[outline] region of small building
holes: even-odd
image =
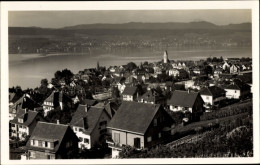
[[[233,64],[230,68],[230,74],[238,74],[240,71],[240,66],[236,64]]]
[[[76,134],[80,141],[78,143],[78,147],[82,149],[84,148],[89,149],[93,148],[93,146],[94,146],[100,142],[100,140],[101,136],[106,134],[108,132],[107,131],[106,127],[111,118],[109,114],[107,112],[104,107],[97,107],[93,106],[88,108],[88,106],[86,105],[79,105],[70,123],[70,125],[74,132]]]
[[[231,84],[226,87],[225,88],[226,93],[226,97],[230,99],[239,99],[247,97],[250,93],[251,89],[250,85],[247,84],[239,80],[233,80],[235,81],[231,83]]]
[[[78,142],[79,140],[76,135],[71,128],[67,125],[51,123],[42,122],[38,122],[31,136],[26,145],[26,146],[28,153],[28,159],[74,159],[73,155],[75,155],[78,151]]]
[[[214,70],[214,77],[221,77],[219,76],[223,73],[223,69],[221,68],[216,68],[218,69]]]
[[[107,128],[111,130],[112,139],[107,141],[109,148],[112,148],[112,158],[116,158],[124,145],[128,145],[132,146],[136,148],[148,148],[157,145],[161,143],[168,138],[171,133],[168,131],[173,126],[174,122],[170,115],[165,111],[161,105],[154,104],[148,104],[133,102],[123,102],[119,108],[117,112],[108,125]]]
[[[123,99],[125,101],[133,101],[137,98],[138,92],[137,91],[137,87],[128,86],[127,85],[122,93]]]
[[[195,117],[199,116],[197,115],[203,112],[203,106],[204,102],[199,93],[197,92],[183,91],[179,90],[175,90],[172,94],[171,98],[167,101],[169,102],[167,103],[170,109],[171,110],[175,112],[180,111],[185,112],[189,112],[195,115],[193,116]]]
[[[164,105],[166,102],[166,98],[158,91],[156,91],[158,90],[153,88],[149,90],[141,96],[139,97],[138,97],[137,101],[141,103],[157,104],[159,104]]]
[[[219,87],[215,86],[212,86],[205,88],[200,91],[200,94],[205,104],[211,105],[215,105],[218,102],[225,99],[225,97],[226,91],[223,89]]]
[[[35,111],[33,111],[26,109],[20,110],[18,110],[16,117],[12,120],[10,121],[11,129],[11,137],[17,137],[21,140],[24,140],[26,137],[27,136],[31,135],[38,121],[45,121],[41,115],[39,115],[39,113]]]

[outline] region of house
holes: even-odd
[[[78,152],[78,142],[79,140],[76,135],[71,128],[67,125],[51,123],[42,122],[38,122],[36,126],[31,135],[31,136],[26,145],[26,148],[28,152],[28,159],[64,159],[73,158],[73,155]]]
[[[146,93],[145,92],[142,96],[138,97],[137,101],[141,103],[157,104],[159,104],[164,105],[166,102],[165,98],[159,90],[158,91],[159,86],[155,89],[156,88],[149,89]]]
[[[197,92],[190,92],[189,90],[187,91],[175,90],[172,94],[171,98],[170,99],[167,103],[171,110],[175,112],[180,111],[184,112],[188,112],[192,113],[194,117],[198,117],[199,114],[203,112],[203,106],[204,102],[199,93]]]
[[[15,117],[18,111],[19,110],[26,109],[30,110],[34,110],[35,108],[39,108],[40,106],[39,104],[32,99],[30,95],[26,94],[23,95],[23,96],[19,98],[16,102],[9,106],[9,120],[13,120]]]
[[[205,104],[212,105],[214,105],[221,100],[224,100],[225,98],[226,91],[223,89],[219,87],[215,86],[212,86],[205,88],[200,91],[200,94]]]
[[[137,97],[139,95],[137,91],[137,87],[128,86],[127,85],[122,93],[123,99],[125,101],[134,101]]]
[[[229,70],[231,66],[231,63],[226,61],[225,60],[223,66],[222,64],[222,69],[225,70]]]
[[[218,68],[214,70],[214,77],[221,77],[219,76],[223,73],[223,69],[222,68]]]
[[[161,105],[153,104],[147,104],[135,102],[123,102],[114,117],[112,118],[107,127],[111,131],[112,139],[106,141],[112,150],[112,158],[117,157],[120,151],[124,145],[129,145],[136,148],[148,148],[159,144],[163,142],[168,137],[170,133],[168,130],[173,126],[174,122],[170,115],[165,111]]]
[[[156,66],[154,68],[153,66],[154,72],[154,74],[159,75],[157,74],[162,74],[162,69],[160,67]]]
[[[205,73],[203,69],[204,68],[199,67],[195,67],[193,71],[195,74],[200,75],[204,74]]]
[[[236,64],[233,64],[230,68],[230,74],[235,74],[239,73],[240,69],[240,66]]]
[[[43,104],[44,116],[47,116],[48,112],[55,109],[59,107],[62,111],[66,105],[67,106],[71,107],[72,105],[72,99],[65,94],[61,91],[62,92],[54,91],[53,91],[47,99],[45,99]]]
[[[29,110],[26,108],[27,109],[22,109],[18,110],[16,117],[12,120],[10,121],[11,129],[11,137],[17,137],[21,140],[24,140],[26,137],[27,136],[31,135],[38,121],[45,121],[41,115],[38,112]]]
[[[70,125],[74,132],[76,134],[79,139],[78,147],[82,149],[84,148],[89,149],[93,148],[96,144],[98,144],[101,137],[103,135],[107,133],[107,131],[106,127],[111,118],[110,116],[104,108],[105,107],[94,107],[96,106],[89,107],[86,105],[79,105],[70,123]]]
[[[249,95],[250,95],[251,88],[250,85],[247,84],[237,79],[235,80],[231,83],[231,84],[224,88],[226,92],[226,97],[230,99],[239,99],[247,97]]]

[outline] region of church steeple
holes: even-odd
[[[99,62],[98,60],[97,62],[97,70],[99,70],[100,69]]]
[[[168,61],[168,55],[167,51],[164,51],[163,60],[164,63],[168,63],[169,59]]]

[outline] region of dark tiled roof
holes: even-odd
[[[251,87],[247,84],[238,79],[235,79],[233,83],[227,86],[225,89],[235,89],[245,91],[246,90],[250,90]]]
[[[83,104],[90,106],[92,106],[96,104],[98,102],[95,100],[89,99],[85,99],[81,102],[83,102]]]
[[[27,96],[23,95],[25,96],[23,96],[19,99],[11,106],[10,105],[9,111],[10,113],[13,109],[18,110],[19,110],[27,108],[31,110],[32,110],[37,107],[40,107],[40,105],[32,99]]]
[[[38,113],[38,112],[33,111],[29,111],[26,113],[25,114],[25,110],[18,110],[16,117],[12,120],[11,119],[10,123],[22,125],[28,126],[33,122],[36,117]],[[23,123],[19,123],[18,120],[18,118],[23,118],[24,120],[24,122]]]
[[[84,105],[79,105],[78,109],[77,110],[72,118],[71,122],[70,123],[71,126],[75,126],[85,128],[84,133],[89,134],[93,131],[98,122],[101,115],[104,109],[105,108],[93,107],[93,106],[88,109],[86,113],[86,106]],[[84,118],[86,119],[86,123],[85,124]]]
[[[198,97],[199,93],[197,92],[191,92],[185,91],[175,90],[172,95],[171,99],[169,100],[168,100],[167,104],[170,105],[180,106],[187,107],[193,107],[194,104],[197,97]]]
[[[224,94],[225,94],[225,90],[219,87],[215,86],[210,86],[212,87],[208,87],[201,90],[200,93],[202,95],[209,95],[215,97],[213,98],[221,96]]]
[[[132,87],[126,86],[122,94],[123,95],[134,95],[136,92],[137,87]]]
[[[134,102],[123,102],[110,122],[107,127],[124,130],[137,133],[144,134],[148,128],[154,117],[160,107],[160,105],[153,104],[149,104]]]
[[[42,122],[38,122],[31,136],[29,141],[27,142],[26,147],[29,149],[44,150],[42,151],[49,150],[53,152],[57,152],[59,149],[61,143],[67,130],[69,129],[69,126],[67,125],[50,123]],[[46,148],[35,147],[30,145],[30,141],[31,139],[38,140],[43,140],[51,142],[57,141],[57,143],[54,147],[54,149]]]

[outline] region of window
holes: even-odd
[[[235,90],[234,92],[236,93],[238,91]]]
[[[140,138],[134,138],[134,147],[139,148],[140,148]]]
[[[151,142],[152,141],[152,137],[151,136],[147,138],[147,142]]]
[[[32,138],[31,143],[31,145],[34,146],[35,144],[35,142]]]
[[[84,143],[90,144],[89,143],[89,139],[85,138],[84,139]]]
[[[78,129],[77,126],[76,128],[75,126],[74,129],[77,133]]]
[[[80,142],[84,141],[83,140],[83,138],[81,137],[79,137]]]
[[[38,146],[41,147],[42,147],[42,141],[40,139],[38,142]]]
[[[72,141],[68,141],[66,144],[66,148],[68,148],[72,146]]]
[[[157,126],[157,119],[154,119],[154,126]]]
[[[48,143],[44,141],[42,143],[42,147],[48,147]]]
[[[51,159],[51,155],[47,155],[47,159]]]
[[[207,95],[206,99],[209,100],[209,97]]]
[[[81,128],[78,129],[80,130],[78,131],[83,132],[83,129]]]
[[[159,133],[158,136],[158,138],[161,138],[161,133]]]
[[[30,157],[35,158],[35,152],[30,151],[32,152],[29,153]]]
[[[120,133],[114,133],[114,139],[115,143],[120,143]]]

